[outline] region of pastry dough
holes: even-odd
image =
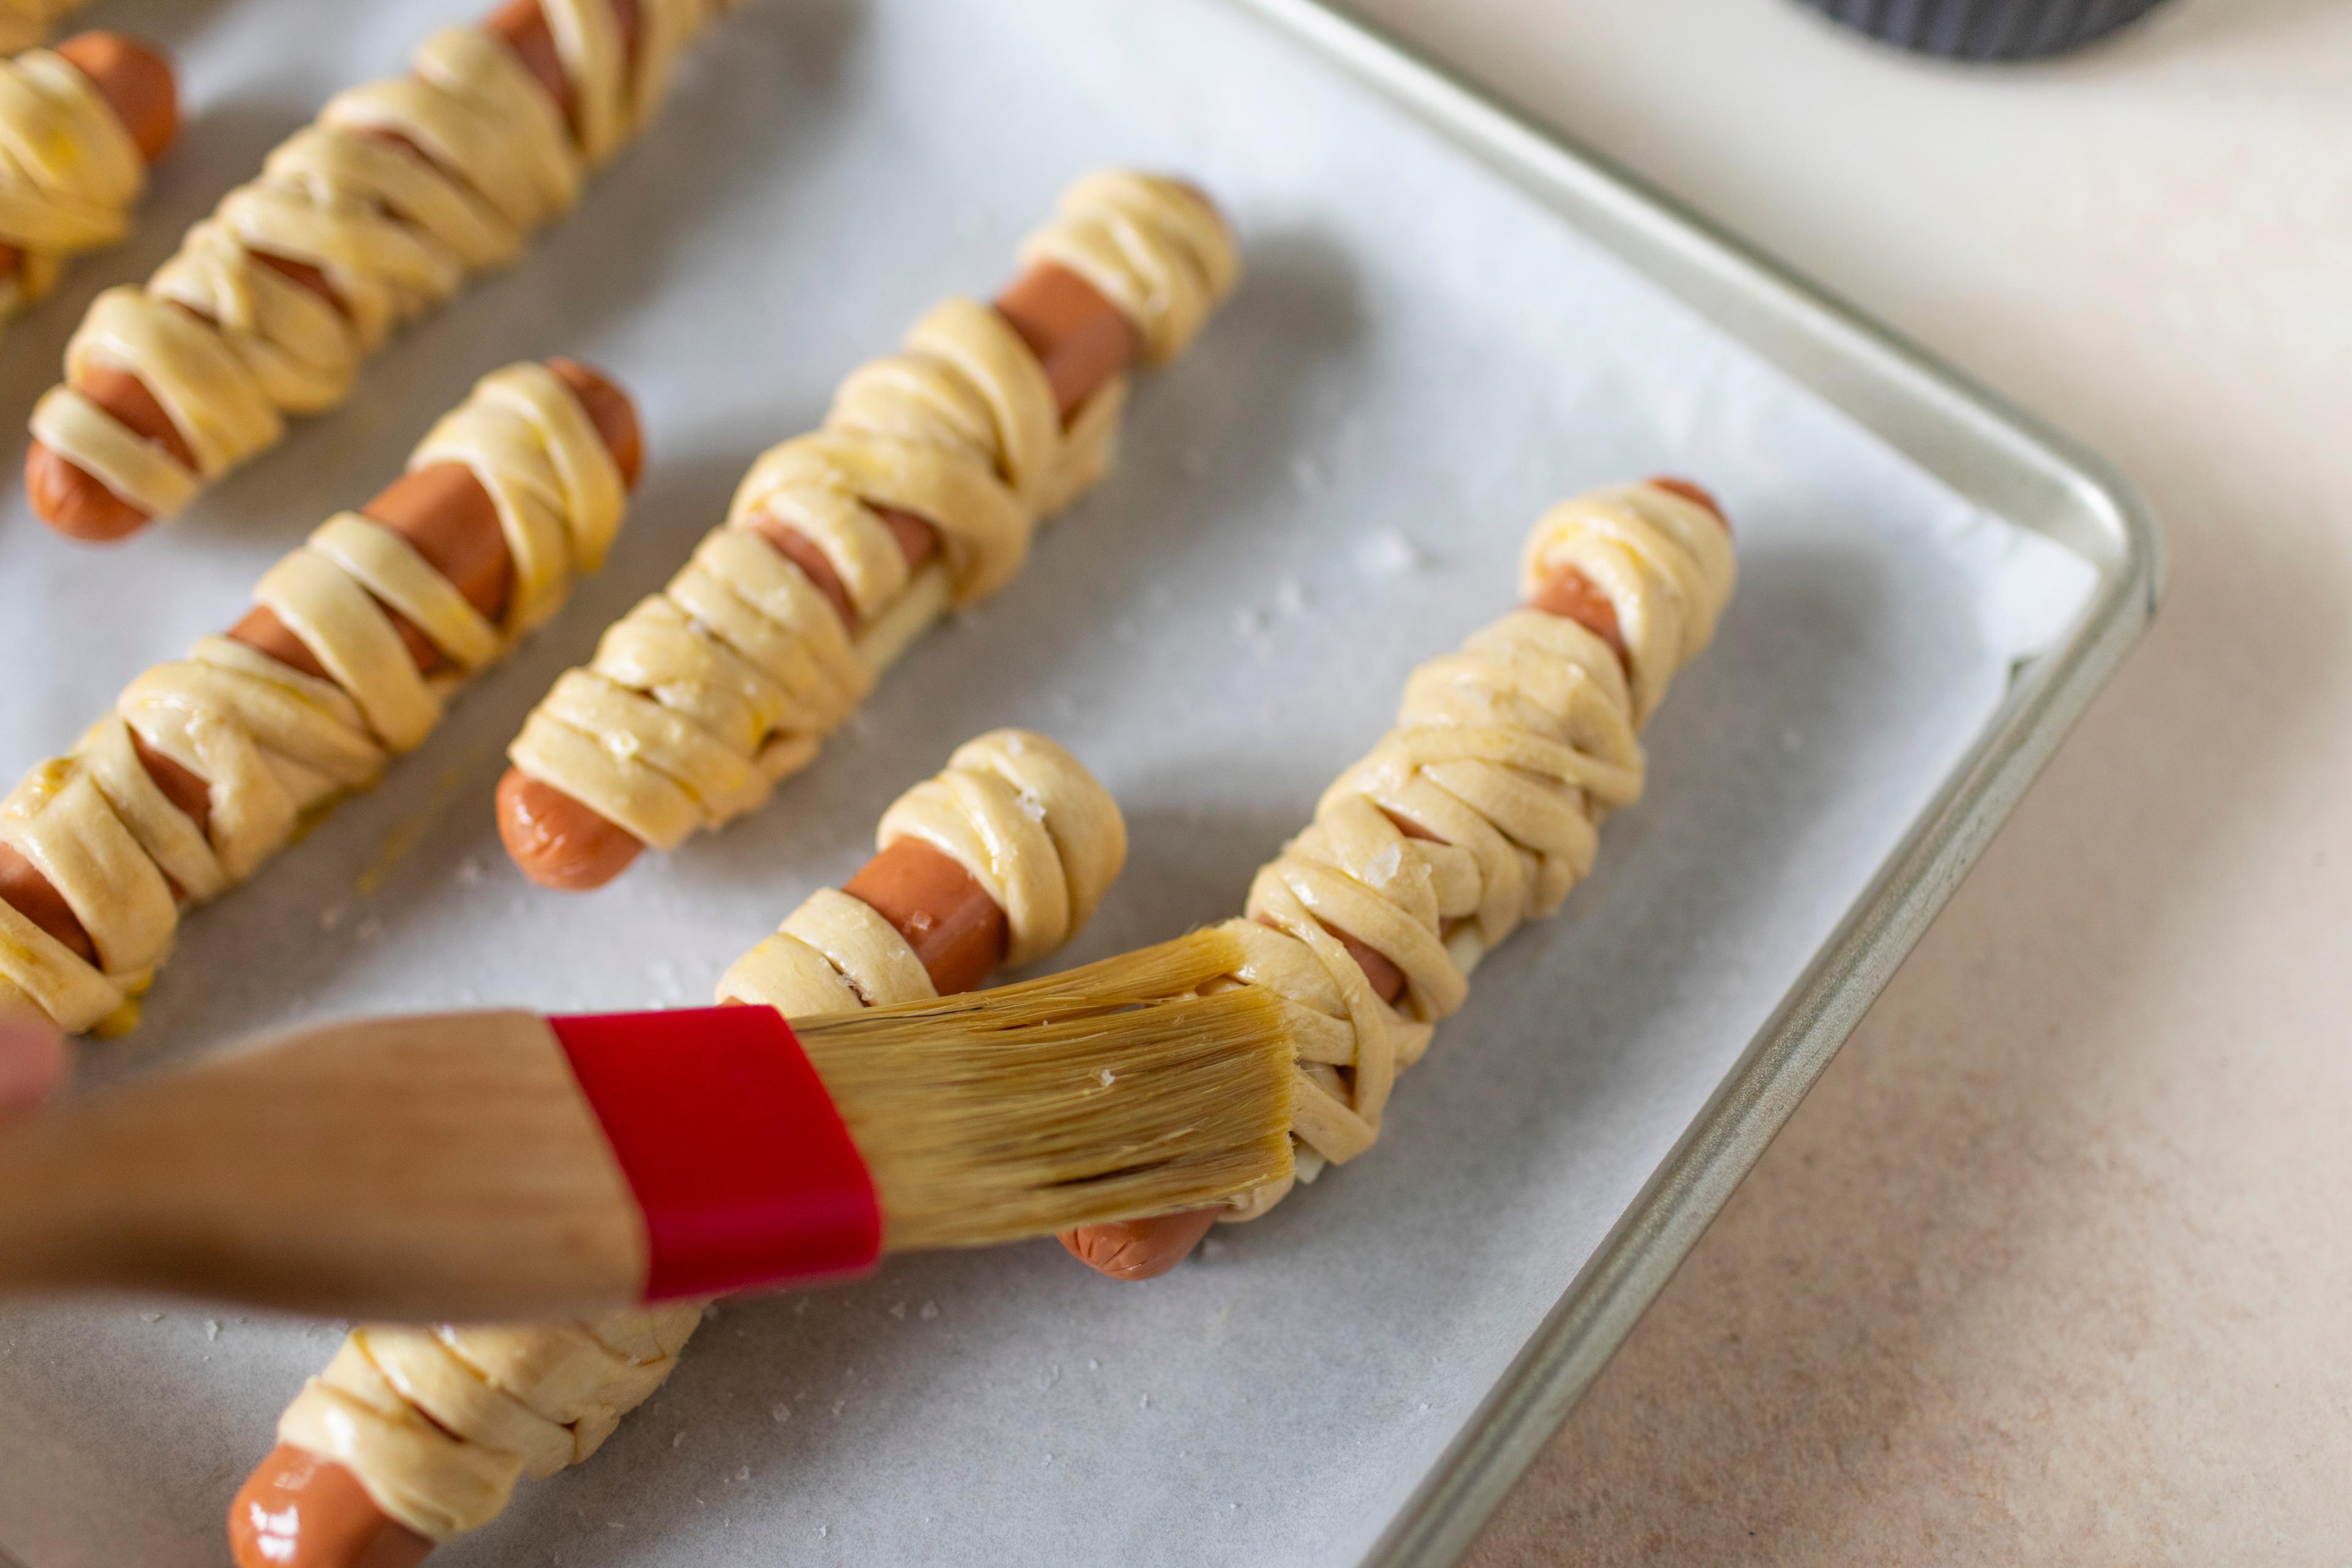
[[[1027,964],[1063,946],[1086,921],[1124,863],[1127,842],[1122,818],[1108,791],[1063,747],[1034,732],[1003,729],[960,746],[940,775],[911,788],[887,809],[877,830],[877,851],[905,838],[919,838],[959,863],[1008,917],[1008,967]],[[817,893],[727,972],[719,987],[719,999],[766,1004],[793,1016],[929,997],[935,994],[918,958],[899,932],[861,900],[836,890]]]
[[[1325,792],[1311,825],[1255,877],[1244,918],[1226,926],[1250,954],[1236,980],[1273,987],[1298,1011],[1302,1085],[1295,1129],[1301,1178],[1359,1155],[1376,1140],[1395,1076],[1423,1055],[1435,1023],[1463,1005],[1474,964],[1524,921],[1550,913],[1591,868],[1604,816],[1640,796],[1645,763],[1637,734],[1677,670],[1706,646],[1736,576],[1728,532],[1705,507],[1651,485],[1599,491],[1555,508],[1539,521],[1525,547],[1522,584],[1529,594],[1562,564],[1577,565],[1614,605],[1628,652],[1624,663],[1600,637],[1565,617],[1523,608],[1474,635],[1457,652],[1424,664],[1410,677],[1395,729]],[[1384,1003],[1328,926],[1347,932],[1395,964],[1406,982],[1395,1005]],[[1285,1195],[1288,1182],[1251,1194],[1231,1218],[1255,1218]],[[1411,822],[1433,837],[1409,837],[1398,822]]]
[[[85,4],[87,0],[0,0],[0,53],[14,53],[45,42],[48,38],[58,19]]]
[[[338,514],[265,575],[255,592],[315,654],[333,679],[317,680],[226,636],[203,638],[186,658],[140,675],[69,755],[38,764],[0,805],[0,838],[29,859],[58,889],[89,933],[100,961],[93,965],[0,902],[0,986],[11,987],[69,1030],[87,1029],[125,1007],[168,953],[181,906],[206,901],[250,874],[333,797],[371,784],[391,756],[418,745],[436,723],[446,697],[559,605],[575,574],[598,566],[624,515],[624,484],[615,462],[578,397],[545,365],[528,362],[491,374],[425,437],[409,464],[464,463],[493,498],[516,571],[504,625],[487,622],[395,531],[355,513]],[[132,737],[208,782],[210,819],[205,830],[168,801],[138,758]],[[412,619],[449,662],[432,677],[420,676],[378,599]]]
[[[0,239],[19,253],[16,270],[0,283],[0,320],[14,314],[50,290],[65,258],[116,244],[127,233],[129,209],[144,188],[145,164],[140,150],[110,103],[82,71],[52,51],[33,47],[11,59],[0,59]],[[0,23],[14,15],[0,7]]]
[[[502,1510],[520,1477],[542,1478],[591,1456],[625,1415],[664,1382],[705,1309],[697,1300],[562,1324],[417,1327],[374,1325],[353,1329],[325,1371],[308,1381],[278,1421],[278,1440],[333,1459],[354,1476],[385,1515],[430,1540],[440,1541],[487,1522]]]
[[[899,353],[866,364],[843,382],[823,427],[763,453],[740,485],[726,523],[704,538],[686,569],[608,631],[590,666],[566,673],[529,720],[509,752],[518,770],[587,805],[646,844],[664,849],[760,806],[777,782],[806,765],[904,645],[948,602],[968,604],[996,591],[1020,569],[1036,522],[1102,477],[1128,391],[1124,376],[1105,384],[1063,428],[1043,366],[996,310],[953,298],[920,321]],[[1062,261],[1085,274],[1161,356],[1180,351],[1237,280],[1238,256],[1220,219],[1180,184],[1112,171],[1080,178],[1023,254]],[[834,566],[865,629],[856,635],[804,574],[749,527],[764,513],[806,535]],[[894,508],[930,521],[940,535],[943,563],[912,574],[875,508]]]
[[[331,1458],[350,1471],[388,1517],[437,1542],[495,1518],[521,1477],[542,1478],[591,1456],[626,1414],[662,1384],[706,1305],[698,1300],[563,1323],[513,1326],[362,1327],[352,1331],[325,1372],[310,1380],[279,1421],[278,1440]],[[1002,730],[960,747],[944,773],[908,791],[886,814],[878,837],[882,847],[910,834],[942,847],[993,892],[1006,889],[1014,951],[1058,947],[1091,912],[1125,859],[1125,827],[1111,796],[1064,748],[1035,733]],[[824,889],[726,973],[718,997],[771,1005],[802,1018],[935,995],[919,961],[898,932],[856,898]]]
[[[541,0],[581,110],[578,135],[505,42],[480,27],[450,27],[425,40],[409,75],[341,92],[312,123],[271,152],[258,178],[230,192],[142,288],[120,287],[100,295],[66,351],[67,384],[52,388],[35,407],[31,430],[47,447],[152,517],[170,516],[222,473],[278,440],[284,415],[320,412],[345,398],[359,363],[396,327],[453,294],[470,274],[511,259],[530,232],[573,204],[584,175],[644,125],[667,91],[682,47],[731,0],[637,0],[643,39],[635,70],[625,64],[613,0]],[[152,392],[194,457],[193,468],[131,429],[75,388],[100,366],[131,373]],[[308,264],[325,275],[342,310],[271,268],[264,256]]]
[[[1018,253],[1024,263],[1052,262],[1077,274],[1121,310],[1139,334],[1145,363],[1161,364],[1181,353],[1238,281],[1239,261],[1222,218],[1181,184],[1127,170],[1110,169],[1084,174],[1066,189],[1052,221],[1024,241]]]

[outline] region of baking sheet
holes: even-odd
[[[1717,488],[1738,523],[1744,579],[1714,651],[1683,678],[1653,731],[1650,796],[1608,826],[1599,871],[1559,916],[1514,938],[1397,1098],[1381,1148],[1160,1282],[1114,1288],[1041,1247],[898,1262],[862,1287],[722,1307],[667,1388],[584,1468],[526,1491],[502,1521],[440,1558],[452,1563],[844,1561],[1352,1563],[1360,1557],[1692,1118],[1997,706],[2012,666],[2065,627],[2093,581],[2080,559],[1982,515],[1452,151],[1215,3],[755,0],[711,41],[671,113],[527,259],[408,335],[373,366],[362,394],[150,539],[106,553],[67,548],[9,500],[0,513],[0,657],[45,677],[0,694],[0,772],[66,744],[131,674],[232,617],[258,572],[320,516],[372,490],[477,374],[526,353],[583,353],[640,394],[653,459],[622,546],[562,620],[467,698],[429,747],[232,898],[192,919],[138,1035],[89,1051],[97,1080],[304,1016],[499,1000],[554,1008],[702,1001],[719,971],[808,890],[855,868],[882,804],[984,726],[1031,723],[1071,743],[1119,795],[1135,840],[1128,872],[1069,959],[1094,957],[1237,910],[1250,873],[1387,721],[1403,673],[1507,605],[1517,539],[1548,500],[1633,473],[1685,470]],[[530,892],[505,865],[487,813],[501,746],[551,677],[683,557],[759,446],[814,422],[833,383],[947,289],[985,289],[1069,173],[1107,159],[1183,168],[1218,193],[1245,237],[1251,277],[1192,356],[1141,388],[1120,473],[1050,531],[1006,595],[919,646],[820,763],[763,815],[584,900]],[[217,1563],[220,1511],[292,1389],[332,1351],[332,1330],[154,1304],[0,1313],[0,1541],[31,1564]],[[383,73],[454,5],[373,5],[332,41],[302,37],[299,0],[109,16],[183,45],[195,119],[133,245],[88,268],[0,347],[0,408],[29,408],[89,293],[149,268],[192,218],[339,84]]]

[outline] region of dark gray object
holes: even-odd
[[[1882,41],[1930,56],[1970,61],[2018,61],[2056,55],[2093,42],[2153,11],[2163,0],[1799,0],[1802,4]]]

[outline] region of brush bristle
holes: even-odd
[[[795,1023],[795,1030],[876,1179],[890,1250],[981,1245],[1223,1202],[1290,1173],[1294,1042],[1285,1006],[1255,986],[1200,996],[1198,988],[1241,967],[1243,955],[1228,936],[1211,930],[1077,970],[1001,989]]]

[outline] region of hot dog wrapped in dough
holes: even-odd
[[[241,1490],[229,1514],[232,1546],[247,1568],[296,1562],[320,1568],[414,1560],[437,1542],[494,1519],[523,1476],[543,1477],[593,1455],[624,1415],[660,1386],[701,1317],[704,1302],[624,1311],[595,1321],[513,1326],[364,1327],[354,1331],[327,1369],[307,1384],[279,1422],[279,1446]],[[875,858],[842,889],[819,890],[726,972],[718,987],[719,1000],[771,1005],[801,1019],[974,989],[998,966],[1033,962],[1060,948],[1087,921],[1124,863],[1125,826],[1109,793],[1065,749],[1039,734],[1010,730],[984,734],[958,749],[942,773],[908,790],[883,816]]]
[[[175,138],[178,121],[175,81],[171,67],[160,55],[121,33],[88,32],[63,41],[54,49],[31,48],[0,62],[0,321],[18,313],[50,291],[68,259],[119,243],[129,232],[131,209],[144,189],[146,169]],[[22,16],[0,8],[0,20]]]
[[[513,259],[533,232],[574,204],[587,177],[649,121],[669,92],[683,50],[728,0],[513,0],[479,26],[446,27],[417,48],[410,74],[339,93],[315,121],[270,153],[258,177],[231,191],[143,286],[110,289],[97,298],[66,351],[66,378],[36,405],[25,475],[34,509],[59,531],[89,540],[118,539],[184,508],[204,487],[281,438],[285,416],[320,412],[344,401],[360,364],[399,326],[450,297],[474,274]]]
[[[1223,219],[1195,190],[1176,181],[1116,170],[1086,175],[1066,191],[1055,217],[1021,248],[1031,268],[992,307],[951,298],[918,322],[899,353],[861,366],[842,384],[823,427],[763,453],[740,484],[725,523],[706,536],[679,574],[607,631],[592,663],[562,676],[516,739],[499,799],[500,833],[519,866],[542,885],[576,890],[604,884],[647,846],[667,849],[760,806],[778,782],[804,767],[906,646],[949,605],[972,603],[999,590],[1021,569],[1037,523],[1102,477],[1126,401],[1129,362],[1160,363],[1180,353],[1237,281],[1238,257]]]
[[[241,883],[339,796],[369,786],[391,760],[425,742],[451,694],[559,609],[578,574],[598,568],[620,524],[639,460],[639,429],[627,398],[598,374],[571,361],[513,364],[487,377],[417,447],[405,475],[360,510],[333,516],[261,578],[254,609],[228,631],[138,677],[69,753],[37,765],[0,805],[0,1005],[35,1006],[68,1030],[123,1027],[172,944],[181,911]]]
[[[1298,1180],[1359,1157],[1376,1142],[1397,1076],[1422,1059],[1437,1023],[1464,1005],[1472,969],[1523,921],[1552,913],[1594,864],[1601,822],[1641,795],[1646,763],[1638,736],[1677,672],[1706,647],[1736,581],[1730,531],[1704,490],[1660,479],[1593,493],[1555,507],[1538,522],[1523,551],[1521,607],[1411,675],[1394,728],[1322,795],[1311,824],[1255,877],[1243,917],[1226,926],[1252,956],[1234,983],[1270,987],[1297,1012],[1302,1043],[1296,1139]],[[1180,1262],[1215,1219],[1253,1219],[1289,1193],[1287,1181],[1221,1215],[1204,1211],[1068,1233],[1063,1241],[1079,1258],[1113,1278],[1147,1279]]]

